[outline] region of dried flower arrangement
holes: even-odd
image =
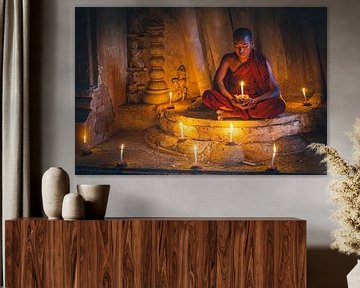
[[[315,151],[316,153],[324,156],[324,160],[329,166],[331,174],[337,177],[331,181],[329,186],[331,193],[331,199],[338,205],[338,209],[333,214],[333,219],[343,226],[333,231],[334,241],[330,247],[346,254],[355,254],[360,255],[360,118],[356,118],[352,133],[348,133],[353,144],[353,151],[354,165],[351,165],[340,156],[337,150],[324,144],[314,143],[310,144],[309,148]]]

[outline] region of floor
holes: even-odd
[[[254,163],[250,162],[239,162],[237,166],[233,166],[229,167],[211,164],[207,160],[198,163],[201,169],[191,169],[194,163],[193,156],[179,158],[179,157],[161,152],[150,147],[145,142],[145,131],[120,131],[107,141],[95,147],[91,150],[91,154],[83,156],[76,154],[76,175],[88,175],[86,174],[94,175],[133,174],[270,174],[326,174],[326,164],[320,163],[321,158],[310,151],[305,151],[301,153],[275,158],[275,165],[278,170],[268,170],[271,161]],[[123,159],[127,163],[127,167],[123,167],[117,166],[120,161],[120,151],[119,146],[124,143]],[[315,141],[321,136],[315,133],[313,134],[306,135],[309,142]]]

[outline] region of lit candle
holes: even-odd
[[[197,145],[194,145],[194,164],[197,165]]]
[[[307,102],[306,89],[304,88],[302,88],[302,92],[304,97],[305,104]]]
[[[230,127],[230,131],[229,129],[230,133],[229,142],[233,142],[233,136],[234,128],[232,123],[231,121]]]
[[[183,139],[184,139],[184,135],[183,124],[182,122],[179,123],[180,127],[180,134],[181,134],[180,138]]]
[[[91,154],[90,148],[88,143],[88,139],[87,132],[85,129],[83,136],[82,137],[81,154],[83,156],[90,154]]]
[[[124,148],[124,144],[121,144],[120,149],[120,163],[123,162],[123,156]]]
[[[242,81],[240,82],[241,90],[241,94],[243,98],[244,95],[244,81]]]
[[[169,104],[171,107],[172,103],[172,93],[170,90],[169,95]]]
[[[276,146],[274,142],[273,147],[273,151],[271,164],[271,168],[274,169],[275,169],[275,164],[276,150]]]

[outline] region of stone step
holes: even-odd
[[[230,143],[225,141],[203,140],[189,139],[191,138],[181,139],[175,136],[170,135],[158,128],[155,127],[146,131],[145,139],[146,143],[153,148],[161,152],[180,157],[185,157],[189,158],[194,152],[194,147],[196,144],[197,148],[199,161],[204,162],[209,162],[227,166],[236,165],[245,160],[257,162],[267,160],[272,158],[274,141],[251,142],[243,143],[238,142]],[[284,136],[276,140],[277,155],[282,156],[302,152],[308,144],[301,135],[293,135],[289,136]]]
[[[277,155],[282,156],[303,152],[309,143],[302,136],[309,132],[315,131],[325,125],[326,113],[325,106],[303,106],[301,102],[288,102],[286,112],[274,119],[246,120],[231,119],[222,121],[217,121],[215,112],[207,109],[200,111],[189,111],[186,104],[176,104],[174,109],[159,109],[158,126],[148,130],[145,138],[147,143],[153,148],[178,157],[190,157],[194,152],[194,146],[197,145],[198,157],[200,161],[229,166],[236,165],[243,160],[256,162],[267,161],[272,158],[274,142],[276,143]],[[233,128],[232,137],[232,143],[230,143],[230,128],[231,124]],[[181,139],[181,130],[180,121],[183,127],[183,139]]]
[[[274,119],[248,120],[229,119],[222,121],[216,120],[216,113],[210,110],[202,111],[189,111],[180,106],[173,109],[165,109],[159,112],[159,127],[164,133],[180,139],[181,133],[180,122],[182,122],[184,138],[191,140],[225,142],[229,141],[230,135],[230,126],[233,125],[233,141],[240,144],[259,142],[271,142],[288,136],[301,134],[318,129],[325,122],[326,116],[325,109],[321,107],[302,106],[302,103],[289,103],[286,112]]]

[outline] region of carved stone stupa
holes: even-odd
[[[165,103],[169,101],[169,94],[168,96],[169,89],[167,84],[165,80],[164,81],[165,72],[162,66],[165,62],[164,53],[165,49],[164,44],[164,24],[161,20],[157,20],[150,23],[148,27],[148,31],[150,39],[150,45],[149,49],[150,55],[150,61],[151,69],[149,73],[150,78],[143,98],[143,102],[149,104],[160,104]]]

